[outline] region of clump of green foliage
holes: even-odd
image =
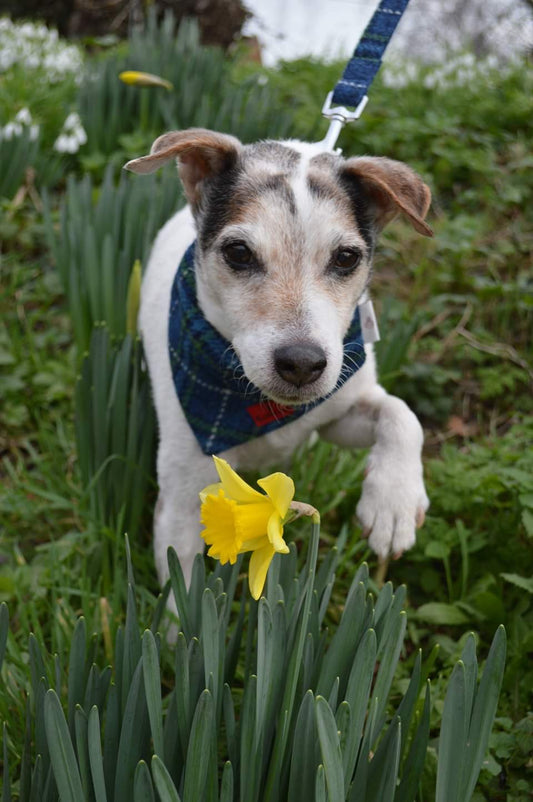
[[[175,552],[169,551],[170,585],[180,612],[173,667],[163,665],[171,655],[157,633],[169,588],[160,598],[150,629],[140,636],[132,564],[128,560],[128,600],[125,626],[116,628],[112,666],[100,667],[98,638],[89,638],[84,617],[77,620],[68,656],[49,655],[35,636],[29,636],[30,683],[21,685],[17,666],[6,665],[6,696],[26,691],[25,730],[19,778],[13,787],[20,798],[70,802],[156,799],[172,802],[293,799],[299,796],[319,802],[373,802],[383,799],[407,802],[415,799],[425,763],[430,723],[430,693],[419,651],[406,692],[388,722],[387,701],[405,634],[404,587],[393,593],[390,582],[374,597],[367,594],[369,578],[366,563],[355,574],[339,624],[330,639],[323,624],[332,588],[337,555],[334,548],[316,572],[320,527],[314,523],[306,564],[300,572],[295,547],[284,560],[277,555],[268,576],[268,588],[259,603],[247,602],[245,591],[234,606],[242,559],[234,566],[218,567],[206,577],[203,557],[197,557],[188,593]],[[505,632],[498,629],[478,687],[475,641],[471,635],[452,674],[444,703],[435,796],[437,802],[471,798],[483,760],[497,704],[505,660]],[[11,799],[8,729],[4,723],[4,800]],[[8,612],[5,604],[0,607],[0,669],[8,643]],[[162,682],[168,682],[173,690],[162,698]],[[65,696],[67,716],[59,698]]]

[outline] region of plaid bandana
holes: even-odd
[[[185,415],[204,453],[208,455],[219,453],[277,429],[297,419],[327,399],[320,399],[310,404],[294,407],[282,406],[264,398],[264,394],[247,380],[239,360],[231,345],[205,318],[197,303],[193,243],[186,252],[179,266],[172,286],[168,332],[169,352],[174,385]],[[359,312],[357,307],[344,341],[343,377],[328,397],[363,365],[365,356]]]

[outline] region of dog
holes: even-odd
[[[349,448],[371,448],[357,514],[370,546],[379,557],[398,556],[415,544],[415,529],[422,524],[429,504],[424,485],[421,456],[423,433],[417,418],[403,401],[387,393],[378,383],[373,348],[350,333],[368,291],[377,236],[384,226],[401,213],[421,235],[433,235],[425,220],[431,201],[430,189],[406,164],[382,157],[343,158],[318,146],[294,140],[243,145],[236,137],[200,128],[166,133],[154,142],[150,154],[127,162],[126,169],[146,175],[175,158],[188,204],[165,224],[155,240],[142,283],[139,320],[159,426],[157,465],[159,493],[154,516],[154,551],[159,580],[163,584],[168,579],[167,549],[174,546],[188,585],[195,556],[203,551],[198,492],[217,478],[210,454],[216,451],[237,469],[260,468],[282,462],[315,431],[324,439]],[[197,374],[195,365],[186,365],[185,390],[174,370],[196,350],[201,362],[208,352],[214,375]],[[193,308],[182,311],[175,341],[169,349],[172,311],[183,289]],[[241,394],[243,411],[226,420],[225,405]],[[252,435],[232,436],[245,418]],[[218,383],[227,379],[237,387],[235,398]],[[189,282],[185,290],[175,284],[183,271]],[[350,335],[359,346],[346,357]],[[194,396],[193,411],[179,400]],[[213,405],[208,422],[197,421]],[[211,335],[219,348],[211,353]],[[198,321],[199,335],[189,334]]]

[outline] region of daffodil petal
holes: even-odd
[[[254,551],[268,545],[271,545],[268,537],[265,533],[262,537],[252,538],[254,539],[248,539],[242,542],[239,551],[240,554],[250,551]]]
[[[140,71],[134,71],[132,70],[119,73],[119,79],[127,84],[148,87],[162,87],[168,90],[173,89],[173,84],[167,80],[157,75],[152,74]]]
[[[235,518],[235,525],[240,537],[242,541],[247,540],[251,540],[263,536],[267,533],[268,523],[272,514],[276,514],[270,501],[266,496],[262,496],[262,500],[258,503],[254,503],[242,504],[236,503]]]
[[[274,550],[281,553],[288,553],[289,549],[283,538],[283,527],[279,516],[277,512],[273,512],[268,521],[267,532],[268,538]]]
[[[222,484],[219,482],[206,486],[199,494],[200,499],[202,503],[204,503],[208,495],[218,496],[219,492],[222,488]]]
[[[263,590],[266,578],[267,572],[275,552],[270,544],[262,548],[254,550],[250,558],[249,573],[249,585],[251,594],[255,601],[259,599]]]
[[[295,489],[293,479],[281,472],[277,472],[258,480],[258,484],[267,494],[281,519],[285,517],[295,493]]]
[[[257,502],[259,499],[263,500],[264,496],[249,485],[233,470],[226,460],[213,456],[215,466],[221,481],[224,491],[228,497],[238,502],[243,503]]]

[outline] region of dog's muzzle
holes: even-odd
[[[281,378],[288,383],[298,388],[313,383],[321,376],[327,364],[326,354],[321,347],[311,342],[302,342],[279,347],[274,351],[274,363],[276,371]]]

